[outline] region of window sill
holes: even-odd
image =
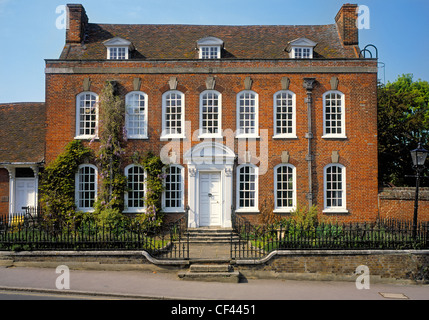
[[[350,212],[347,209],[343,208],[328,208],[330,209],[325,209],[322,211],[323,213],[336,214],[346,214]]]
[[[289,213],[293,212],[296,208],[294,207],[290,207],[292,208],[282,208],[274,209],[273,212],[276,213]]]
[[[143,213],[147,212],[146,211],[146,208],[129,208],[131,209],[126,209],[122,212],[125,214]]]
[[[163,208],[162,211],[165,213],[185,213],[185,209],[184,208],[170,209]]]
[[[323,134],[322,139],[347,139],[347,136],[345,135],[324,135]]]
[[[235,213],[253,213],[258,214],[261,212],[256,208],[239,208],[241,209],[237,209],[236,208]]]
[[[75,136],[74,139],[77,140],[90,140],[99,141],[99,137],[97,136],[93,136],[83,135],[81,136]]]
[[[129,140],[147,140],[149,139],[148,136],[130,136],[126,138]]]
[[[78,212],[88,213],[92,213],[96,210],[93,208],[76,208],[77,213]]]

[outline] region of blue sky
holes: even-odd
[[[309,0],[303,1],[287,0],[122,0],[78,0],[70,3],[83,3],[91,22],[99,23],[144,24],[203,24],[226,25],[296,25],[329,24],[334,23],[334,18],[342,4],[349,1],[333,0]],[[59,0],[0,0],[0,103],[17,102],[44,102],[45,90],[44,71],[45,63],[44,59],[57,59],[64,45],[65,30],[56,28],[56,22],[60,14],[56,12],[57,7],[69,3]],[[365,0],[365,2],[354,2],[368,7],[370,16],[370,29],[360,31],[360,48],[372,43],[379,49],[379,61],[385,63],[385,72],[380,72],[379,78],[392,82],[401,74],[412,73],[415,80],[420,79],[429,81],[429,64],[428,60],[429,44],[427,33],[429,29],[429,0]]]

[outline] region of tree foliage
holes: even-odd
[[[414,82],[411,74],[401,75],[394,83],[387,82],[387,84],[378,88],[378,132],[379,154],[379,182],[384,185],[389,184],[397,186],[413,186],[416,180],[404,177],[415,174],[412,165],[410,151],[417,148],[420,139],[423,146],[427,146],[428,141],[429,123],[429,82],[420,80]]]

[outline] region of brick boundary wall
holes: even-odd
[[[315,280],[332,280],[355,281],[361,273],[356,274],[356,269],[362,265],[368,267],[371,281],[383,282],[400,281],[408,281],[416,283],[429,283],[429,250],[364,250],[360,251],[340,250],[282,250],[273,252],[265,258],[260,260],[239,260],[237,269],[246,277],[290,279]]]
[[[380,218],[390,218],[406,220],[412,220],[414,212],[415,192],[415,188],[382,188],[379,193],[378,199],[379,214]],[[421,188],[419,192],[419,198],[418,217],[419,221],[429,221],[429,188]]]
[[[304,280],[356,281],[360,274],[356,274],[357,267],[363,265],[369,267],[370,282],[388,282],[429,283],[429,250],[363,250],[359,251],[341,250],[281,250],[273,252],[263,259],[257,260],[240,260],[232,263],[235,270],[240,272],[244,278],[254,278]],[[60,265],[67,265],[70,269],[83,270],[140,271],[176,273],[189,267],[191,261],[185,260],[156,260],[143,251],[85,252],[0,252],[0,266],[15,267],[34,267],[55,268]]]

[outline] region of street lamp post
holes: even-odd
[[[425,167],[424,165],[429,151],[423,148],[422,147],[419,141],[418,148],[411,151],[411,155],[413,163],[413,167],[416,172],[416,183],[415,202],[414,206],[413,225],[413,231],[412,235],[415,240],[416,237],[417,226],[418,216],[418,208],[419,190],[420,184],[421,174]]]

